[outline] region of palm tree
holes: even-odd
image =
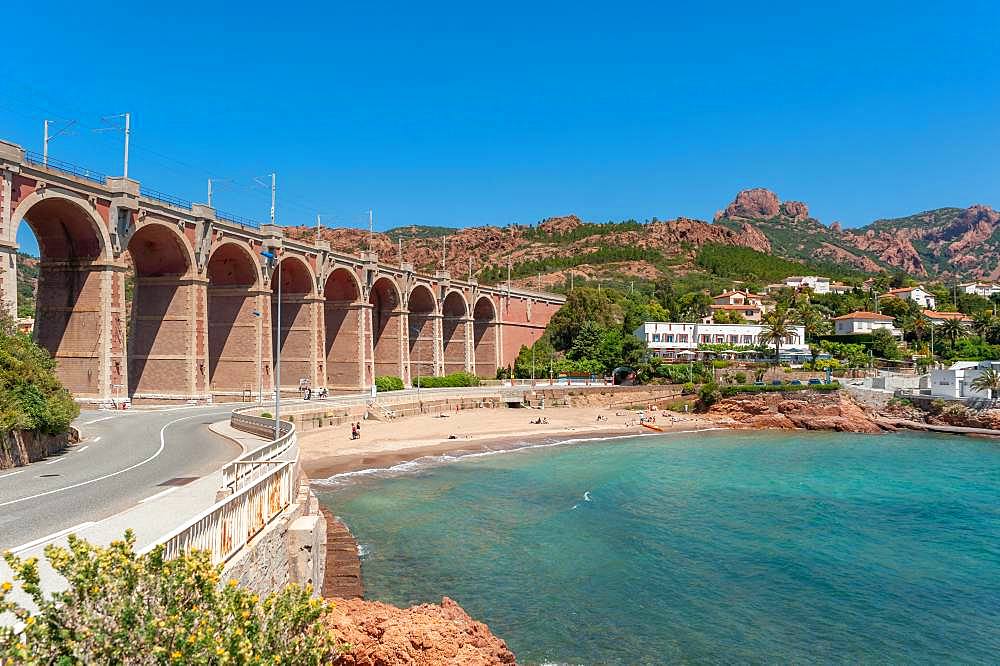
[[[917,313],[906,316],[903,320],[902,325],[903,330],[912,333],[918,345],[921,343],[924,336],[929,330],[930,323],[927,317],[922,313]]]
[[[983,371],[970,382],[970,386],[977,391],[988,391],[988,398],[992,401],[997,391],[1000,390],[1000,372],[993,367],[989,367]]]
[[[788,311],[782,308],[769,313],[762,319],[762,330],[759,335],[759,339],[761,343],[774,345],[775,353],[775,366],[779,363],[780,346],[783,341],[794,333],[794,329],[791,323]]]
[[[806,339],[815,339],[817,336],[826,334],[830,332],[830,324],[827,318],[809,303],[805,302],[799,304],[795,311],[795,322],[804,327]]]
[[[983,340],[988,340],[998,325],[997,317],[988,311],[982,311],[974,314],[973,329]]]
[[[949,319],[940,324],[940,330],[942,336],[949,340],[952,348],[954,348],[958,338],[963,337],[966,333],[966,329],[962,322],[958,319]]]

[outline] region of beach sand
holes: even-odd
[[[636,413],[614,408],[596,407],[559,407],[541,410],[512,408],[476,409],[449,412],[447,416],[423,415],[401,418],[386,422],[362,421],[361,439],[351,440],[350,424],[310,431],[299,436],[300,459],[308,476],[317,481],[340,473],[365,469],[381,469],[426,456],[450,453],[513,449],[537,442],[569,439],[648,434],[654,432],[638,425]],[[691,430],[714,426],[712,422],[697,415],[666,412],[648,412],[656,416],[656,425],[666,431]],[[548,420],[547,424],[529,423],[541,417]],[[599,415],[608,419],[598,421]]]

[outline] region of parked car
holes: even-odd
[[[765,386],[765,382],[761,381],[755,381],[754,384],[754,386]]]
[[[776,379],[771,381],[771,385],[774,386],[780,386],[784,383],[780,380],[778,380]]]
[[[816,378],[812,378],[808,380],[808,384],[811,385],[822,385],[823,383],[822,379]]]
[[[795,379],[790,382],[791,385],[795,385],[798,386],[802,385],[802,381],[798,379]]]

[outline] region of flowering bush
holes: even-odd
[[[321,620],[330,607],[324,601],[312,597],[310,589],[291,585],[262,599],[231,581],[220,585],[221,566],[212,566],[208,551],[192,551],[166,561],[161,546],[142,556],[134,552],[135,535],[128,530],[123,539],[103,548],[70,535],[68,549],[50,545],[44,550],[49,563],[69,582],[66,590],[46,597],[40,588],[37,559],[22,560],[8,552],[3,555],[18,580],[37,608],[33,613],[9,599],[12,583],[0,583],[0,614],[10,612],[18,621],[20,631],[0,625],[0,664],[316,664],[334,660],[339,648]]]

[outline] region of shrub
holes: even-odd
[[[68,581],[68,589],[46,597],[40,589],[37,560],[23,560],[7,552],[4,558],[38,609],[33,613],[7,598],[11,583],[0,586],[0,614],[10,612],[24,627],[20,635],[7,625],[0,625],[0,656],[4,664],[111,664],[320,663],[335,660],[339,648],[322,621],[330,606],[311,596],[310,589],[292,585],[261,600],[250,591],[237,586],[235,580],[220,585],[221,566],[212,565],[208,551],[192,551],[165,561],[162,545],[143,555],[135,555],[133,532],[127,531],[123,539],[101,548],[70,534],[69,549],[50,545],[44,551],[52,567]]]
[[[269,419],[273,419],[273,414],[265,411],[261,413],[260,417],[262,418]]]
[[[720,398],[720,388],[714,383],[709,383],[701,386],[698,396],[697,406],[699,410],[706,410]]]
[[[418,386],[422,388],[437,388],[478,386],[480,382],[478,377],[470,373],[462,371],[440,377],[427,376],[417,378],[414,382],[414,386]]]
[[[736,384],[747,384],[747,377],[746,373],[742,372],[737,372],[733,375]]]
[[[24,335],[0,332],[0,433],[13,430],[32,431],[53,435],[66,432],[72,420],[79,415],[79,409],[70,393],[61,384],[55,373],[55,362],[46,351]]]
[[[796,385],[789,384],[775,385],[743,385],[727,386],[722,388],[721,392],[724,397],[731,397],[738,394],[780,392],[789,392],[811,390],[826,392],[840,389],[840,385],[837,381],[828,384],[810,385],[806,384]]]
[[[691,382],[685,382],[682,387],[682,395],[690,395],[695,393],[695,385]]]
[[[375,377],[375,384],[378,392],[384,392],[400,390],[404,388],[402,380],[398,377],[392,376]]]

